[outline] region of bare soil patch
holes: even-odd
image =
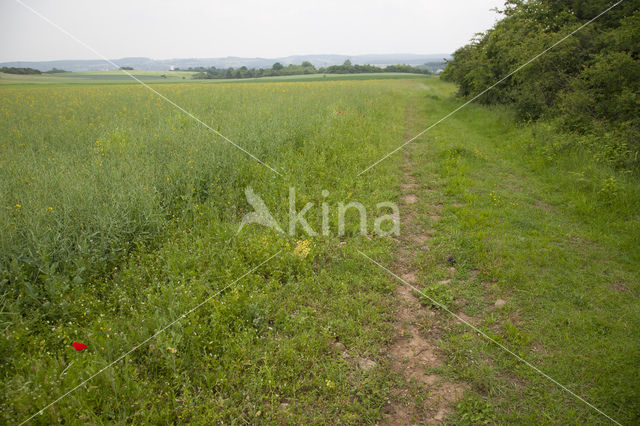
[[[433,317],[436,313],[422,306],[411,288],[401,282],[396,289],[396,321],[394,325],[395,340],[389,348],[389,355],[392,367],[404,380],[402,386],[394,390],[394,397],[387,409],[383,424],[391,425],[442,424],[466,389],[466,385],[447,381],[430,370],[434,367],[440,366],[444,362],[438,346],[439,335],[436,329],[430,329],[427,333],[420,326],[426,317]],[[405,150],[405,157],[403,165],[404,181],[401,186],[404,215],[405,220],[396,259],[395,269],[403,280],[420,288],[420,277],[417,271],[413,268],[415,253],[421,250],[428,250],[431,239],[430,233],[416,232],[415,215],[412,211],[420,201],[416,193],[418,187],[411,173],[411,144]],[[414,109],[410,105],[407,112],[407,128],[411,130],[416,119]],[[419,405],[410,394],[418,392],[424,397]],[[439,220],[439,215],[433,213],[430,218],[433,222]],[[431,211],[439,211],[440,205],[429,206]]]

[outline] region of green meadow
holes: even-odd
[[[380,202],[400,202],[402,150],[358,177],[362,170],[461,104],[454,85],[433,77],[394,75],[302,76],[207,82],[182,80],[182,74],[149,81],[154,88],[265,163],[268,168],[141,86],[107,79],[74,76],[2,76],[0,87],[0,333],[1,421],[7,424],[97,423],[372,424],[382,421],[402,379],[394,369],[387,349],[394,338],[395,288],[401,284],[359,254],[358,249],[391,268],[397,255],[397,240],[373,233],[374,218],[389,213],[376,207]],[[636,177],[594,163],[580,150],[546,156],[541,142],[549,130],[542,125],[523,126],[509,109],[471,105],[415,141],[409,152],[418,184],[415,229],[400,231],[432,233],[429,249],[416,249],[420,288],[455,311],[465,313],[486,333],[621,423],[630,425],[640,420],[640,249],[640,191]],[[447,361],[435,372],[467,388],[446,420],[450,424],[509,423],[608,423],[608,419],[427,302],[419,308],[435,312],[423,330],[438,326],[438,348]],[[248,187],[261,197],[281,227],[288,230],[291,186],[296,190],[294,209],[313,203],[305,218],[318,235],[309,235],[300,228],[291,236],[253,223],[237,230],[245,214],[253,211],[244,193]],[[348,212],[344,235],[338,233],[338,204],[358,201],[367,209],[369,236],[362,236],[355,209]],[[437,284],[446,274],[449,258],[455,258],[456,272],[446,287]],[[328,235],[322,235],[322,203],[328,207]],[[441,205],[440,219],[434,222],[429,206]],[[372,369],[357,368],[359,358],[375,362]],[[75,351],[71,342],[86,343],[86,350]],[[334,348],[336,341],[344,345],[347,356]],[[494,307],[496,298],[507,301],[499,310]],[[409,107],[419,121],[407,121]]]

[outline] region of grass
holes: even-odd
[[[398,379],[385,352],[392,337],[394,281],[357,253],[358,248],[384,264],[392,265],[394,244],[389,238],[362,238],[351,215],[344,237],[337,236],[337,202],[360,201],[375,218],[376,202],[398,199],[402,154],[390,157],[357,179],[356,174],[399,144],[405,132],[405,108],[417,99],[424,128],[460,104],[453,97],[455,88],[434,78],[359,80],[345,81],[274,81],[165,84],[155,87],[283,174],[282,179],[138,86],[115,84],[53,85],[0,85],[0,323],[1,414],[3,423],[19,423],[206,299],[207,303],[33,419],[35,423],[365,423],[379,422]],[[639,392],[639,215],[640,190],[634,179],[594,163],[580,152],[549,154],[540,147],[544,126],[519,126],[509,110],[470,105],[419,139],[411,155],[420,189],[417,216],[420,228],[436,227],[431,249],[418,254],[423,290],[455,311],[465,313],[487,333],[622,423],[636,423],[640,417]],[[436,317],[448,363],[437,372],[469,384],[471,389],[457,405],[449,423],[606,423],[606,419],[439,310]],[[281,225],[286,228],[289,186],[296,187],[296,208],[315,203],[307,218],[314,229],[321,229],[321,202],[331,206],[330,236],[284,235],[252,224],[236,234],[244,213],[251,211],[243,192],[249,186],[261,196]],[[448,277],[448,257],[455,258],[456,273],[449,285],[428,285]],[[356,367],[358,356],[378,363],[368,372]],[[276,253],[275,257],[224,291],[220,291]],[[440,221],[430,219],[432,205],[441,204]],[[90,345],[82,353],[72,350],[73,340]],[[349,358],[334,349],[335,341],[345,345]],[[507,301],[503,308],[493,306],[497,298]]]
[[[430,226],[429,205],[443,205],[432,250],[419,256],[424,282],[441,280],[449,257],[456,259],[456,277],[445,290],[434,284],[424,288],[456,310],[471,316],[487,333],[623,424],[636,423],[640,418],[640,382],[639,311],[640,231],[640,191],[635,179],[595,163],[581,152],[560,153],[553,156],[542,156],[544,141],[537,136],[544,125],[519,126],[509,110],[471,105],[433,130],[412,154],[423,189],[422,225]],[[459,404],[457,422],[481,423],[485,420],[498,423],[608,423],[607,419],[463,326],[450,322],[443,313],[439,314],[448,331],[442,345],[452,363],[445,372],[471,384],[474,390]],[[446,97],[441,103],[423,102],[423,112],[431,122],[457,106]],[[498,298],[508,302],[501,309],[493,306]]]

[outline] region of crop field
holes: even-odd
[[[77,419],[76,412],[88,413],[80,421],[143,421],[236,418],[268,409],[303,392],[307,400],[296,415],[341,416],[372,419],[384,396],[377,390],[356,404],[343,365],[326,350],[327,341],[339,334],[365,352],[381,344],[385,334],[377,327],[390,314],[380,308],[391,284],[362,274],[354,283],[348,271],[361,268],[364,260],[345,254],[353,248],[338,248],[339,239],[285,238],[253,226],[236,235],[243,213],[250,210],[243,193],[248,186],[261,195],[280,221],[286,211],[289,186],[297,188],[297,204],[323,200],[322,190],[331,191],[326,201],[356,199],[368,205],[395,195],[395,179],[388,164],[369,180],[356,179],[358,169],[400,138],[408,82],[354,82],[161,86],[164,93],[281,173],[280,177],[140,86],[111,86],[2,88],[1,169],[2,312],[6,331],[2,341],[3,415],[6,422],[15,422],[106,365],[109,361],[281,249],[284,253],[162,335],[160,339],[45,412],[43,423]],[[73,340],[90,342],[91,351],[78,358],[70,345]],[[371,376],[363,386],[378,387],[388,378]],[[314,228],[320,217],[308,217]]]
[[[360,75],[346,81],[317,78],[152,84],[154,88],[250,153],[251,157],[143,87],[130,84],[0,84],[0,422],[46,424],[172,424],[188,422],[199,424],[374,424],[386,418],[395,404],[417,406],[415,422],[432,409],[427,396],[402,378],[388,350],[397,337],[395,291],[402,284],[357,252],[361,251],[391,269],[402,254],[396,237],[375,235],[374,219],[386,213],[377,203],[399,201],[409,162],[419,203],[400,213],[400,234],[428,232],[430,240],[412,248],[420,287],[505,346],[623,424],[640,420],[640,314],[639,191],[632,177],[619,175],[576,154],[559,161],[535,160],[527,155],[536,142],[535,132],[518,124],[509,109],[471,105],[417,141],[413,149],[393,155],[361,175],[362,170],[459,105],[455,86],[432,77],[375,78]],[[434,339],[442,364],[422,369],[459,385],[463,392],[445,413],[447,423],[605,423],[608,419],[422,298],[414,309],[432,313],[420,318],[419,332]],[[256,224],[239,225],[252,209],[246,192],[258,193],[285,233]],[[344,232],[339,231],[338,204],[361,202],[369,218],[364,236],[355,209],[348,211]],[[302,230],[289,233],[290,209],[299,210],[313,202],[305,217],[316,236]],[[84,351],[74,350],[73,341],[88,345]],[[506,300],[504,308],[496,309],[495,299]],[[413,229],[405,226],[405,216],[411,216]]]

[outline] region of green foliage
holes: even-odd
[[[66,73],[67,71],[61,69],[57,69],[55,67],[48,71],[45,71],[45,74],[51,74],[62,73]]]
[[[431,72],[428,67],[415,67],[407,65],[390,65],[383,68],[370,65],[352,65],[348,59],[343,65],[339,65],[324,67],[317,69],[310,62],[305,61],[300,65],[290,64],[286,67],[279,63],[275,63],[271,69],[249,69],[245,66],[239,68],[217,69],[216,67],[206,68],[201,67],[189,68],[188,71],[194,71],[198,73],[194,75],[194,79],[233,79],[254,78],[276,76],[289,76],[313,74],[350,74],[373,73],[409,73],[429,75]]]
[[[508,320],[503,323],[502,327],[505,335],[506,340],[512,344],[518,347],[526,346],[530,344],[533,338],[525,332],[519,329],[511,320]]]
[[[26,75],[41,74],[41,71],[31,68],[8,67],[2,67],[1,69],[0,67],[0,72],[10,74]]]
[[[494,412],[493,408],[489,402],[477,395],[468,395],[456,404],[456,413],[459,418],[459,423],[465,425],[481,425],[491,423],[494,419]]]
[[[622,168],[640,172],[640,60],[637,40],[640,36],[640,1],[630,1],[622,3],[479,98],[479,102],[487,104],[512,104],[523,120],[549,119],[553,121],[561,131],[580,134],[593,141],[587,145],[574,145],[586,147],[604,161]],[[568,2],[552,0],[513,1],[507,2],[503,12],[504,18],[492,28],[455,52],[442,77],[459,85],[459,94],[466,97],[476,95],[595,16],[609,6],[609,2],[598,0]]]
[[[424,306],[440,309],[442,305],[448,308],[451,308],[451,304],[454,300],[454,296],[449,286],[444,283],[436,282],[421,290],[423,292],[418,294],[420,302]]]
[[[372,65],[352,65],[351,61],[347,60],[343,65],[335,65],[320,69],[319,72],[329,74],[345,74],[368,73],[396,72],[400,73],[431,74],[431,72],[426,68],[420,68],[407,65],[390,65],[383,68]]]

